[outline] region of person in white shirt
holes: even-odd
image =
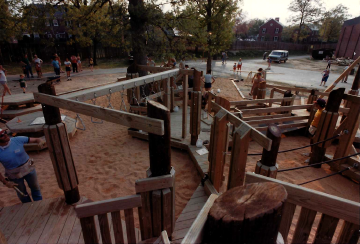
[[[11,92],[7,84],[6,71],[2,66],[1,64],[0,66],[0,83],[3,87],[3,95],[4,97],[6,95],[6,91],[10,96],[11,94]]]
[[[37,71],[38,78],[41,78],[42,77],[42,73],[41,66],[43,62],[37,55],[34,55],[34,58],[32,62],[35,63],[36,73]]]
[[[346,83],[347,83],[347,81],[349,73],[347,73],[343,78],[341,82]],[[343,71],[345,72],[349,67],[349,65],[345,66],[347,67],[344,67]]]
[[[64,63],[66,69],[67,77],[67,81],[71,80],[70,76],[71,70],[71,63],[67,57]]]
[[[240,58],[237,65],[237,70],[240,71],[240,76],[241,74],[242,60],[241,58]]]
[[[185,58],[182,58],[179,64],[179,68],[182,69],[186,68],[185,67]]]
[[[205,91],[210,91],[213,83],[215,82],[215,78],[211,75],[211,70],[208,70],[205,76],[201,78],[203,79],[202,80],[205,84],[204,89],[205,87]]]

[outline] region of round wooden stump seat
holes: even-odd
[[[276,243],[279,227],[281,219],[282,207],[287,198],[287,193],[284,187],[280,184],[269,182],[263,183],[256,183],[234,188],[222,194],[214,203],[210,210],[206,224],[204,235],[204,243],[246,243],[267,244]]]

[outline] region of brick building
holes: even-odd
[[[281,41],[281,36],[283,29],[283,25],[279,22],[279,18],[278,17],[274,19],[271,19],[267,22],[261,26],[259,28],[259,33],[258,40],[261,41]]]
[[[359,58],[360,54],[360,15],[359,17],[345,21],[342,27],[342,28],[337,46],[335,53],[336,58],[337,57],[349,57],[353,59]]]

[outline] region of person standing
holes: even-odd
[[[7,135],[5,130],[0,131],[0,162],[5,169],[5,178],[0,172],[0,180],[6,187],[11,188],[17,187],[22,194],[17,191],[17,195],[21,202],[24,203],[31,202],[31,199],[26,190],[25,180],[31,190],[31,194],[34,201],[42,200],[41,190],[37,178],[37,176],[33,160],[29,156],[25,151],[24,144],[33,143],[38,143],[43,144],[45,143],[42,139],[38,138],[32,138],[21,136],[11,138]]]
[[[268,68],[266,69],[270,70],[271,68],[271,63],[272,61],[270,57],[267,58]]]
[[[25,79],[24,80],[24,76],[22,73],[20,76],[20,81],[19,79],[20,85],[21,89],[22,87],[23,93],[26,93],[26,89],[27,85]]]
[[[263,56],[263,60],[265,60],[267,55],[267,52],[264,52]]]
[[[73,69],[73,73],[76,73],[74,72],[78,73],[77,64],[77,59],[74,54],[73,56],[72,54],[71,59],[71,61]]]
[[[237,70],[240,71],[240,75],[241,75],[242,61],[242,59],[240,58],[237,65]]]
[[[77,57],[77,68],[80,73],[82,70],[82,68],[81,59],[79,55]]]
[[[91,71],[92,73],[93,71],[94,63],[93,58],[90,58],[89,60],[89,64]]]
[[[25,70],[27,78],[30,78],[29,76],[29,72],[31,74],[31,78],[33,78],[34,78],[32,71],[31,63],[30,62],[28,58],[28,55],[26,54],[25,53],[24,57],[20,63],[24,66],[26,70]]]
[[[54,68],[55,75],[60,75],[60,66],[57,60],[54,59],[53,58],[51,63]]]
[[[202,80],[205,84],[204,89],[205,87],[205,91],[210,91],[213,83],[215,82],[215,78],[211,75],[211,70],[208,70],[205,76],[201,78],[203,79]]]
[[[11,92],[7,84],[6,71],[3,67],[4,66],[0,65],[0,83],[3,87],[3,96],[7,95],[6,94],[6,91],[10,96],[11,94]]]
[[[67,57],[66,60],[64,63],[67,75],[67,79],[68,81],[73,79],[70,78],[71,68],[71,63]]]
[[[323,76],[321,81],[320,86],[324,83],[324,85],[323,85],[324,87],[329,77],[330,71],[331,70],[327,69],[322,72]]]
[[[59,55],[55,53],[54,55],[54,59],[58,61],[59,65],[60,72],[63,73],[64,72],[61,68],[61,60],[59,56],[57,56]]]
[[[331,63],[332,63],[330,59],[327,61],[327,65],[326,69],[329,69],[330,71]]]
[[[347,78],[348,80],[349,73],[347,73],[344,77],[341,82],[346,83],[347,83]],[[343,72],[345,72],[349,67],[349,65],[348,65],[344,67]]]
[[[179,67],[181,69],[185,69],[185,58],[183,58],[180,60]]]
[[[36,73],[37,71],[38,78],[41,78],[42,77],[42,73],[41,66],[43,62],[37,55],[34,55],[34,58],[32,62],[35,63]]]
[[[261,72],[257,72],[252,81],[253,85],[250,93],[248,94],[253,96],[253,99],[256,99],[257,95],[260,82],[265,81],[262,77],[262,73]]]

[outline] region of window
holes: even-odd
[[[279,28],[276,28],[275,30],[275,34],[278,34],[279,32]]]
[[[53,25],[56,26],[58,26],[58,22],[55,18],[53,21]]]
[[[50,26],[50,23],[47,19],[45,23],[46,26]]]
[[[47,34],[48,39],[49,38],[52,38],[52,34]]]
[[[270,26],[273,26],[273,23],[271,23]]]
[[[263,28],[262,31],[262,33],[266,33],[266,28]]]
[[[262,36],[261,39],[261,41],[264,41],[265,40],[265,36]]]
[[[278,40],[278,36],[274,36],[274,41],[277,42]]]

